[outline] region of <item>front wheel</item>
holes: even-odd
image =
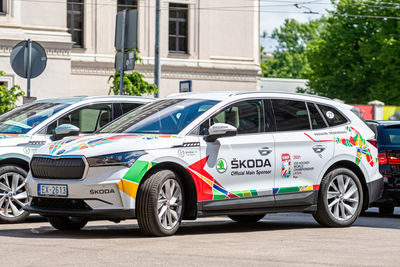
[[[177,176],[173,171],[167,170],[162,170],[155,173],[145,180],[139,189],[138,194],[136,210],[137,210],[137,221],[142,232],[148,235],[157,236],[164,236],[173,235],[178,229],[182,219],[184,207],[184,197],[182,184]]]
[[[55,228],[59,230],[70,231],[76,231],[81,229],[87,224],[88,220],[84,218],[74,217],[49,217],[48,219],[51,225]]]
[[[344,227],[352,225],[360,214],[363,204],[363,193],[361,184],[358,177],[350,170],[346,168],[338,168],[328,173],[322,180],[319,191],[317,211],[313,215],[317,222],[322,225],[330,227]]]
[[[253,223],[257,222],[263,218],[266,214],[253,214],[251,215],[228,215],[228,217],[234,221],[241,223]]]
[[[21,223],[28,217],[29,213],[22,208],[28,203],[28,198],[27,191],[25,183],[27,172],[23,169],[17,166],[4,166],[0,168],[0,221],[6,223]]]

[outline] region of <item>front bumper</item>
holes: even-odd
[[[85,179],[78,180],[68,179],[70,180],[60,179],[42,179],[32,178],[31,173],[29,173],[26,184],[30,201],[28,205],[23,208],[27,211],[49,217],[52,216],[74,216],[98,219],[119,220],[135,218],[135,199],[124,192],[123,184],[121,182],[122,178],[127,171],[118,167],[97,167],[90,169]],[[44,196],[38,194],[38,184],[55,185],[66,185],[68,194],[66,197],[60,196]]]
[[[37,206],[27,205],[23,209],[31,213],[36,213],[46,217],[59,216],[65,216],[84,217],[90,219],[102,219],[106,220],[117,221],[127,219],[136,219],[136,214],[134,209],[130,210],[116,209],[95,209],[83,210],[71,209],[49,208]]]

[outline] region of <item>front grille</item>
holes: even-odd
[[[60,158],[56,159],[41,157],[33,157],[31,161],[31,169],[33,177],[37,178],[54,179],[79,179],[83,178],[86,166],[82,158]]]
[[[31,204],[32,207],[37,208],[41,208],[59,210],[59,209],[66,210],[83,210],[81,211],[93,210],[81,199],[73,199],[55,198],[33,197]]]

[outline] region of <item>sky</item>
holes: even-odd
[[[305,0],[301,1],[297,0],[260,0],[260,35],[261,37],[265,31],[267,38],[260,38],[261,44],[265,47],[265,51],[270,52],[274,51],[274,47],[276,46],[277,42],[269,37],[275,28],[282,26],[286,18],[292,18],[302,22],[306,22],[313,19],[316,19],[327,13],[326,9],[332,9],[332,5],[330,4],[330,0]],[[319,14],[309,14],[309,12],[317,13]],[[296,3],[298,7],[295,6]]]

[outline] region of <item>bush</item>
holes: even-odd
[[[144,75],[138,72],[134,71],[131,73],[124,73],[124,86],[123,91],[124,95],[131,95],[135,96],[148,95],[153,95],[159,91],[155,84],[150,84],[144,79]],[[120,91],[120,72],[116,72],[108,78],[108,82],[113,82],[109,89],[109,94],[113,93],[114,95],[118,95]],[[135,62],[142,63],[142,59],[135,54]]]
[[[15,85],[8,89],[7,86],[3,85],[0,84],[0,114],[8,111],[16,107],[16,103],[19,97],[20,97],[24,96],[24,92],[22,90],[19,85]],[[5,75],[5,72],[1,71],[0,72],[0,77]]]

